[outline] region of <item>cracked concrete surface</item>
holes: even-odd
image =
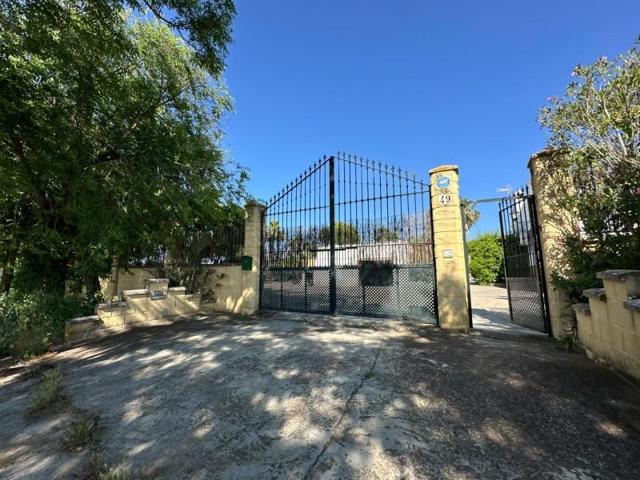
[[[391,321],[270,313],[256,318],[216,316],[143,329],[65,350],[50,360],[63,370],[65,387],[75,406],[100,415],[100,435],[107,462],[125,468],[137,478],[192,479],[319,479],[342,478],[371,479],[561,479],[565,480],[640,479],[640,394],[637,386],[588,361],[582,354],[565,352],[543,335],[509,335],[481,327],[469,335],[445,333],[429,326]],[[56,441],[65,424],[65,416],[33,418],[23,415],[36,382],[15,370],[0,378],[0,479],[83,478],[88,455],[62,453]]]

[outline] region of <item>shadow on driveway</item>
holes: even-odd
[[[430,326],[391,321],[270,313],[253,318],[216,315],[160,327],[144,328],[61,352],[52,361],[64,371],[65,387],[75,406],[101,415],[100,435],[107,461],[138,475],[203,479],[271,478],[490,479],[640,479],[640,395],[636,387],[575,353],[563,352],[544,336],[510,336],[480,329],[469,335],[448,334]],[[23,415],[35,383],[18,375],[0,378],[0,415],[3,421],[0,442],[0,478],[79,478],[87,459],[81,454],[61,454],[55,442],[44,442],[40,430],[46,426],[50,436],[59,435],[65,420],[36,419]]]

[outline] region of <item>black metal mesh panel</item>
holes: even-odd
[[[360,268],[340,268],[336,270],[337,278],[337,313],[383,317],[402,317],[436,323],[435,302],[435,280],[433,266],[410,266],[408,267],[393,267],[392,276],[386,285],[363,285]]]
[[[262,273],[262,288],[261,297],[262,307],[266,309],[281,309],[281,296],[282,278],[281,271],[275,270],[264,270]]]
[[[361,315],[365,314],[363,307],[364,303],[363,296],[363,288],[360,282],[359,275],[359,270],[356,268],[340,268],[336,270],[337,298],[337,303],[336,307],[338,312],[346,314]]]
[[[266,270],[262,272],[262,295],[261,299],[262,303],[262,308],[278,310],[281,308],[281,299],[282,277],[279,270]]]
[[[544,332],[545,328],[543,307],[541,303],[537,278],[525,277],[519,278],[507,278],[507,282],[511,299],[511,305],[513,322],[519,325],[523,326]]]
[[[330,273],[329,269],[308,269],[307,274],[306,281],[307,295],[306,311],[314,312],[327,313],[330,311],[329,286]]]
[[[431,266],[410,266],[398,268],[398,288],[400,292],[400,307],[403,316],[428,321],[435,323],[436,319],[435,302],[436,289],[434,268]]]
[[[282,270],[282,292],[283,290],[282,304],[281,308],[287,310],[298,311],[302,311],[306,310],[305,285],[305,271],[301,269],[293,269],[291,270]]]

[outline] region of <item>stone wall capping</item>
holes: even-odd
[[[590,315],[591,314],[590,305],[587,303],[576,303],[578,304],[573,304],[572,307],[575,312],[580,312],[584,314]]]
[[[122,292],[125,297],[130,296],[128,297],[135,296],[140,296],[144,295],[145,296],[150,295],[150,293],[148,289],[134,289],[132,290],[125,290]]]
[[[583,295],[587,297],[587,298],[591,298],[603,301],[606,301],[607,298],[606,293],[604,288],[591,288],[593,289],[588,289],[583,291]]]
[[[146,282],[151,283],[168,283],[170,279],[166,278],[149,278],[151,279],[147,279]]]
[[[173,292],[181,291],[185,291],[187,290],[186,287],[180,286],[176,287],[172,287],[168,288],[168,291]]]
[[[624,307],[629,310],[640,313],[640,298],[635,298],[637,299],[631,299],[624,302]]]
[[[98,315],[89,315],[91,316],[87,316],[74,318],[68,321],[68,323],[73,325],[85,323],[99,323],[101,322]]]
[[[127,303],[124,301],[118,301],[114,302],[107,302],[98,304],[96,308],[101,309],[106,309],[115,308],[126,307]]]
[[[622,269],[616,270],[608,270],[596,273],[597,278],[604,280],[625,281],[628,279],[636,279],[640,280],[640,270]]]

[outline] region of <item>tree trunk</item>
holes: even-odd
[[[12,252],[10,256],[2,267],[0,271],[0,293],[4,293],[9,291],[13,278],[13,265],[15,258],[15,254]]]

